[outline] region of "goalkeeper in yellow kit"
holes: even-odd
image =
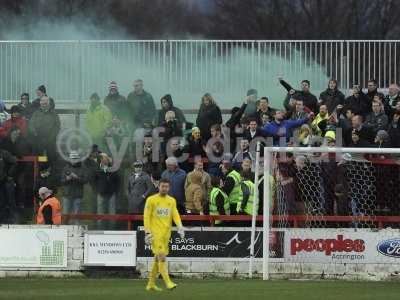
[[[145,241],[147,245],[151,245],[152,251],[154,255],[154,261],[149,276],[149,280],[145,290],[162,291],[155,283],[159,273],[160,273],[165,283],[167,289],[171,290],[177,287],[177,285],[171,281],[166,264],[166,257],[169,252],[169,242],[171,234],[172,219],[178,228],[178,232],[181,238],[184,239],[184,232],[180,216],[176,206],[176,200],[172,197],[168,195],[170,184],[169,180],[165,179],[161,179],[159,185],[159,193],[149,197],[146,202],[144,214]]]

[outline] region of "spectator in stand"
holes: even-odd
[[[128,182],[127,190],[128,206],[128,214],[143,214],[145,204],[145,200],[149,197],[154,190],[154,186],[150,177],[149,174],[143,171],[143,163],[140,161],[136,161],[133,165],[133,171],[129,177]]]
[[[21,110],[19,106],[15,105],[11,107],[11,118],[4,122],[2,126],[0,128],[0,140],[9,137],[12,129],[18,129],[19,133],[22,137],[26,138],[27,134],[27,122],[25,118],[21,115]]]
[[[186,150],[183,144],[181,143],[184,142],[181,138],[171,138],[169,141],[169,150],[167,145],[167,157],[173,156],[174,157],[179,161],[179,167],[185,171],[186,172],[190,172],[193,168],[193,164],[189,162],[187,158],[187,153],[184,151]]]
[[[183,113],[180,109],[174,106],[172,98],[170,94],[167,94],[162,97],[160,101],[161,103],[161,108],[158,112],[158,116],[156,124],[158,126],[162,126],[164,121],[166,117],[166,113],[169,111],[173,111],[175,115],[175,117],[178,123],[181,128],[184,128],[185,126],[186,121]]]
[[[363,138],[362,138],[360,133],[353,129],[351,137],[351,141],[349,145],[349,147],[357,147],[362,148],[371,147],[374,145],[367,140]]]
[[[42,187],[48,187],[55,195],[57,192],[57,190],[60,183],[59,182],[58,178],[53,173],[52,175],[52,170],[51,166],[47,163],[44,163],[39,165],[39,175],[36,183],[33,190],[34,192],[34,196],[38,201],[40,200],[39,189]]]
[[[261,126],[263,123],[263,119],[262,119],[265,114],[269,117],[270,120],[272,120],[274,115],[276,111],[276,109],[270,107],[269,104],[269,99],[266,97],[262,97],[259,101],[258,110],[256,115],[256,119],[259,126]]]
[[[0,149],[0,224],[13,224],[15,217],[15,185],[14,178],[16,171],[17,162],[15,157],[10,153],[4,149]]]
[[[384,95],[381,93],[377,91],[378,86],[377,85],[377,81],[374,79],[370,79],[367,84],[367,92],[365,95],[368,99],[368,104],[371,104],[373,101],[375,96],[378,96],[384,99]],[[371,106],[369,106],[369,111],[367,112],[371,112]]]
[[[287,90],[288,93],[287,98],[291,98],[295,93],[296,95],[296,99],[303,100],[304,105],[308,108],[313,112],[316,113],[317,111],[317,106],[318,102],[316,96],[311,93],[310,90],[310,81],[308,80],[302,80],[301,83],[301,90],[299,91],[294,90],[290,84],[289,84],[281,78],[279,78],[279,81],[283,87]]]
[[[133,86],[134,90],[128,95],[127,100],[133,120],[135,128],[150,128],[155,115],[156,115],[156,110],[153,98],[151,94],[147,92],[143,89],[143,80],[139,79],[134,81]]]
[[[263,113],[261,116],[261,122],[262,120],[261,127],[262,127],[271,122],[272,121],[272,117],[271,119],[268,114]]]
[[[87,109],[85,122],[86,124],[86,128],[92,139],[93,143],[97,145],[102,149],[104,149],[106,144],[105,141],[105,136],[106,130],[111,124],[112,116],[110,111],[105,105],[101,104],[100,98],[97,93],[93,93],[90,97],[90,105],[88,109]]]
[[[399,123],[400,117],[400,101],[396,103],[396,111],[394,112],[392,120],[389,127],[389,132],[390,138],[392,142],[392,147],[400,148],[400,121]]]
[[[175,157],[170,157],[166,159],[166,163],[167,169],[162,173],[161,178],[164,179],[168,179],[170,182],[170,188],[169,195],[176,199],[177,207],[181,215],[185,212],[185,192],[184,187],[186,176],[186,172],[179,168],[177,160]]]
[[[221,169],[223,176],[223,190],[228,196],[230,206],[230,210],[231,214],[237,214],[240,210],[240,203],[242,202],[242,198],[241,183],[242,179],[240,173],[233,169],[230,161],[225,159],[221,164]]]
[[[373,100],[372,105],[372,112],[368,115],[367,116],[365,122],[365,126],[370,128],[374,134],[374,135],[380,130],[386,130],[389,122],[387,116],[384,112],[383,104],[379,102]]]
[[[379,130],[376,134],[376,136],[374,140],[374,147],[379,148],[389,148],[393,145],[391,145],[390,137],[387,131],[383,130]]]
[[[194,171],[188,173],[185,182],[185,191],[190,184],[191,184],[192,180],[193,173],[196,172],[201,173],[202,177],[201,178],[201,185],[203,193],[203,198],[202,202],[204,205],[204,209],[205,211],[208,206],[208,201],[211,189],[211,177],[208,173],[204,171],[204,166],[203,162],[200,157],[197,157],[195,161]]]
[[[100,165],[95,174],[94,183],[95,181],[95,188],[97,196],[97,214],[116,214],[117,208],[117,194],[121,186],[121,180],[119,175],[117,171],[112,169],[112,161],[110,157],[104,153],[100,153]],[[97,221],[97,227],[99,228],[104,229],[104,221]],[[111,221],[108,229],[114,229],[115,225],[115,221]]]
[[[25,119],[29,120],[32,118],[33,110],[34,110],[32,105],[29,101],[29,94],[27,93],[23,93],[21,96],[21,102],[17,104],[21,112],[21,115],[26,118]]]
[[[39,190],[39,196],[40,198],[39,203],[39,207],[36,219],[36,224],[57,225],[61,225],[62,220],[61,209],[61,205],[58,199],[53,196],[53,191],[48,189],[47,187],[41,187]]]
[[[52,163],[56,161],[56,142],[57,136],[60,130],[60,120],[58,115],[55,110],[51,108],[50,104],[50,100],[48,96],[43,96],[40,101],[40,109],[34,112],[31,119],[29,123],[29,130],[31,137],[34,150],[36,154],[43,155],[45,152],[48,157],[48,160]]]
[[[389,116],[391,115],[391,111],[395,108],[397,104],[400,100],[400,89],[398,85],[394,83],[389,85],[388,93],[389,94],[385,96],[384,101],[385,113]]]
[[[37,97],[32,103],[32,107],[33,113],[41,108],[41,98],[45,96],[47,97],[47,93],[46,88],[44,85],[41,85],[37,88],[36,93]],[[55,104],[54,100],[50,97],[48,97],[49,99],[49,103],[50,109],[55,109]]]
[[[243,160],[247,158],[253,161],[253,157],[249,149],[250,144],[249,140],[244,138],[240,142],[240,148],[234,156],[232,162],[233,167],[234,169],[239,171],[241,167]]]
[[[372,144],[374,140],[375,136],[374,132],[372,131],[370,127],[366,126],[363,122],[363,119],[361,115],[354,115],[352,119],[352,135],[357,134],[361,140],[362,143]],[[352,138],[353,142],[354,142],[353,136]]]
[[[338,88],[337,80],[335,79],[330,79],[328,83],[328,88],[323,92],[320,95],[319,105],[326,105],[329,114],[331,114],[336,110],[338,106],[343,106],[345,100],[345,96],[344,95]]]
[[[6,108],[4,100],[0,99],[0,127],[3,126],[3,125],[6,121],[10,119],[10,115],[6,110]]]
[[[130,117],[127,113],[128,111],[126,98],[122,95],[119,94],[118,87],[116,81],[111,81],[109,84],[109,93],[104,99],[104,104],[109,110],[112,114],[113,116],[115,115],[122,119],[126,120]]]
[[[209,160],[207,172],[213,176],[219,176],[221,175],[219,162],[223,155],[225,150],[224,147],[224,137],[221,131],[221,126],[217,124],[213,124],[211,128],[211,140],[207,144],[202,147],[206,153]]]
[[[292,98],[292,101],[294,101],[294,106],[290,106],[291,110],[288,110],[287,113],[289,119],[292,120],[298,120],[306,118],[311,111],[311,110],[304,106],[304,104],[303,100],[299,99]]]
[[[151,135],[144,137],[143,146],[143,154],[142,158],[143,164],[143,169],[147,174],[161,173],[162,167],[162,163],[160,163],[164,161],[164,156],[162,152],[160,147],[157,148],[156,145],[153,145],[153,140],[151,136]]]
[[[300,147],[308,147],[313,145],[315,141],[316,140],[312,130],[311,129],[310,125],[306,124],[302,124],[304,125],[301,125],[298,136],[298,142]]]
[[[298,120],[284,120],[284,111],[278,110],[275,115],[274,121],[266,125],[263,129],[264,133],[273,137],[273,141],[274,145],[279,145],[281,137],[285,143],[289,141],[291,129],[298,127],[308,122],[309,116],[306,118]]]
[[[206,141],[211,137],[210,132],[211,126],[215,124],[222,124],[222,115],[220,109],[214,100],[211,94],[207,93],[202,96],[200,108],[196,120],[196,125],[200,130],[201,134]]]
[[[252,167],[253,163],[251,159],[249,158],[244,158],[242,163],[241,166],[240,174],[242,177],[246,176],[254,179],[254,172],[252,172]]]
[[[248,140],[251,141],[256,138],[265,137],[267,136],[264,133],[258,125],[257,121],[254,117],[253,119],[250,119],[248,129],[245,130],[243,134],[243,138]]]
[[[115,116],[112,116],[112,120],[109,124],[109,127],[106,128],[105,133],[105,139],[107,143],[107,145],[106,149],[111,153],[110,145],[108,145],[108,143],[107,138],[111,138],[116,148],[116,149],[120,149],[122,143],[124,138],[128,138],[129,136],[129,129],[126,123],[121,120],[117,115],[113,115]]]
[[[24,119],[30,120],[34,111],[33,105],[30,103],[29,98],[29,93],[23,93],[20,98],[21,101],[20,102],[18,105],[19,108],[22,116],[26,118]]]
[[[319,112],[315,117],[311,123],[311,128],[313,132],[314,135],[320,136],[324,136],[325,130],[329,117],[328,110],[326,105],[322,104],[320,107]]]
[[[226,122],[226,127],[228,128],[230,135],[230,149],[236,149],[236,143],[237,137],[238,137],[242,136],[243,132],[243,128],[242,128],[240,123],[243,116],[245,110],[247,106],[252,100],[251,96],[247,96],[243,103],[241,107],[233,107],[231,111],[231,115],[230,119]],[[214,175],[217,176],[219,175]]]
[[[185,148],[185,152],[189,154],[189,161],[190,163],[194,162],[194,159],[198,156],[202,158],[206,157],[206,154],[203,148],[204,142],[202,139],[201,133],[199,128],[194,126],[191,130],[191,134],[187,139],[187,144]]]
[[[165,115],[165,119],[161,126],[165,130],[162,134],[163,140],[162,147],[162,151],[165,155],[166,151],[166,146],[169,140],[174,137],[179,137],[183,136],[183,133],[181,125],[177,119],[176,119],[174,111],[167,111]]]
[[[205,195],[203,194],[202,183],[202,173],[198,171],[193,171],[191,177],[190,183],[185,187],[185,197],[186,199],[185,204],[186,214],[197,215],[204,215],[204,202]]]
[[[337,127],[341,129],[342,132],[341,137],[342,135],[342,140],[340,141],[341,145],[347,146],[351,143],[352,125],[352,119],[355,114],[353,112],[350,107],[348,107],[340,110],[337,126]]]
[[[345,106],[344,104],[345,109],[351,109],[352,112],[359,115],[366,116],[370,111],[371,107],[371,103],[370,103],[368,98],[360,89],[359,85],[354,85],[352,89],[352,95],[346,98],[345,101]]]
[[[211,183],[212,187],[210,195],[209,214],[212,215],[230,215],[230,206],[229,199],[227,195],[223,189],[223,182],[220,177],[213,176],[211,179]],[[223,225],[223,221],[217,220],[216,220],[214,225],[219,226]]]
[[[87,182],[87,178],[86,171],[84,167],[81,162],[81,159],[79,155],[76,151],[71,151],[69,155],[69,160],[68,164],[64,168],[61,175],[61,183],[64,189],[64,196],[62,201],[63,210],[63,214],[79,214],[81,211],[81,206],[84,192],[83,187]]]
[[[247,106],[246,106],[244,111],[244,115],[248,117],[252,117],[252,116],[256,115],[257,111],[257,97],[258,91],[255,89],[249,89],[247,92]]]

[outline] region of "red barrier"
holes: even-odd
[[[341,222],[345,223],[360,222],[366,222],[377,223],[379,229],[382,229],[385,223],[400,223],[400,216],[320,216],[298,215],[273,215],[271,218],[272,222],[284,221],[293,223],[293,228],[298,228],[300,224],[298,223],[317,221],[323,221],[328,223]],[[70,220],[94,220],[117,221],[123,221],[128,223],[127,229],[132,231],[132,222],[137,221],[143,221],[143,215],[108,215],[86,214],[70,214],[68,215],[63,215],[63,223],[67,222]],[[223,215],[219,216],[203,215],[182,215],[181,218],[184,221],[209,221],[212,227],[215,220],[230,221],[251,221],[251,216],[245,215],[235,215],[229,216]],[[263,221],[263,216],[256,216],[256,221]]]

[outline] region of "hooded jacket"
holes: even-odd
[[[161,104],[161,109],[158,111],[158,115],[156,125],[161,126],[165,120],[165,115],[167,111],[174,111],[175,115],[175,117],[178,121],[179,124],[182,124],[186,122],[185,116],[184,115],[182,111],[178,108],[174,106],[172,98],[170,94],[167,94],[161,98],[160,103],[162,103],[162,99],[166,100],[169,105],[169,109],[164,109],[162,105]]]
[[[111,125],[112,120],[112,116],[110,110],[104,105],[98,102],[90,105],[87,111],[85,123],[86,123],[86,128],[92,138],[97,140],[105,137],[106,129]]]

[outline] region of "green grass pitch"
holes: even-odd
[[[145,292],[146,281],[142,280],[116,279],[0,279],[0,300],[21,300],[25,299],[36,300],[45,300],[49,299],[56,300],[71,299],[75,300],[88,299],[113,300],[140,300],[155,299],[159,300],[168,299],[179,300],[183,299],[234,300],[239,299],[250,300],[257,299],[286,300],[328,300],[333,299],[348,300],[369,299],[374,300],[383,299],[387,300],[400,299],[400,282],[356,282],[334,281],[272,281],[264,282],[260,280],[177,280],[178,288],[172,291],[152,292]],[[163,286],[161,281],[158,286]]]

